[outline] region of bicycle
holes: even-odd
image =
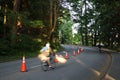
[[[52,67],[49,67],[49,66],[48,62],[44,60],[42,61],[41,62],[41,68],[43,71],[47,71],[53,69],[57,68],[56,67],[56,63],[54,61],[53,55],[51,58],[50,56],[50,60]]]

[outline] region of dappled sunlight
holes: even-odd
[[[55,58],[57,59],[58,63],[62,63],[62,64],[67,62],[67,60],[61,55],[56,55]],[[41,60],[45,60],[45,61],[49,58],[45,56],[46,55],[40,54],[39,53],[38,58]]]
[[[66,63],[68,61],[61,55],[56,55],[56,59],[57,59],[59,63]]]
[[[100,72],[94,69],[90,69],[98,76],[100,75]]]
[[[98,79],[101,75],[101,72],[98,71],[92,68],[91,67],[80,60],[79,59],[72,57],[74,58],[76,62],[80,63],[80,64],[88,69],[89,69],[95,73],[96,75],[97,77],[98,75]],[[111,76],[108,74],[107,74],[103,80],[117,80]]]
[[[102,80],[117,80],[108,74],[104,77],[106,78]]]

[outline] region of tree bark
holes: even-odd
[[[14,0],[13,9],[14,12],[18,13],[20,8],[20,0]]]
[[[15,45],[16,41],[17,29],[17,20],[18,16],[17,15],[19,11],[20,5],[20,0],[14,0],[13,9],[14,13],[14,17],[13,24],[11,32],[11,45]]]
[[[52,14],[53,16],[52,10],[53,6],[53,2],[54,1],[50,0],[50,27],[49,25],[50,29],[50,33],[48,39],[49,37],[49,41],[50,41],[52,30],[51,32],[52,26]]]
[[[50,29],[49,40],[51,43],[53,33],[55,29],[57,20],[57,2],[58,1],[54,0],[54,5],[53,7],[53,3],[52,0],[50,0]],[[55,10],[54,11],[54,12],[51,11]],[[54,7],[54,9],[52,8]]]
[[[87,24],[87,17],[85,16],[85,45],[88,45],[88,30],[87,27],[88,29]],[[85,13],[86,16],[87,7],[86,8],[87,3],[86,5],[86,0],[85,1]]]

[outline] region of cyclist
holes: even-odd
[[[49,67],[52,67],[50,60],[50,57],[52,53],[52,50],[50,46],[50,43],[47,43],[45,47],[43,47],[40,51],[41,54],[39,56],[42,62],[43,60],[48,62]]]
[[[99,50],[100,54],[101,52],[101,47],[103,47],[99,44],[98,46]]]

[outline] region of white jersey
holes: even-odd
[[[46,47],[44,47],[39,51],[42,52],[50,52],[50,48],[49,48],[45,46]]]

